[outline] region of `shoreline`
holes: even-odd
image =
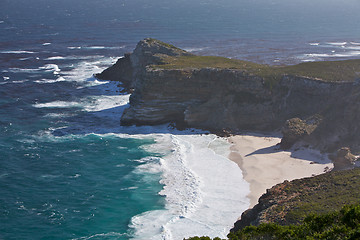
[[[235,135],[228,138],[229,143],[231,144],[229,158],[231,160],[238,164],[243,174],[244,180],[250,184],[250,192],[247,196],[251,202],[249,208],[253,207],[258,203],[258,199],[269,189],[273,186],[286,180],[290,181],[296,179],[318,175],[324,173],[333,167],[333,165],[326,155],[322,154],[317,150],[301,148],[291,151],[293,152],[280,150],[277,145],[281,141],[280,137],[256,134],[250,134],[246,135]]]
[[[133,237],[137,239],[160,239],[173,240],[187,238],[194,236],[205,236],[225,238],[241,213],[247,209],[250,203],[247,197],[249,193],[249,184],[244,180],[241,170],[235,162],[231,161],[228,157],[231,145],[227,139],[213,134],[195,133],[191,131],[165,130],[163,132],[154,134],[155,143],[146,147],[146,151],[161,153],[159,161],[149,160],[150,168],[160,172],[161,176],[159,182],[163,187],[158,194],[164,197],[164,209],[153,210],[136,215],[132,217],[129,227],[134,233]]]

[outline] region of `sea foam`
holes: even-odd
[[[325,58],[337,58],[352,57],[360,55],[360,51],[350,51],[346,52],[340,53],[333,52],[329,54],[324,53],[318,54],[319,53],[304,54],[303,57],[308,60],[309,60],[308,58],[312,59]]]
[[[249,201],[246,196],[249,192],[248,183],[244,181],[239,167],[227,158],[230,145],[225,140],[214,135],[184,134],[164,134],[155,136],[161,149],[172,149],[167,155],[160,160],[162,175],[161,182],[164,186],[160,194],[166,197],[166,210],[159,210],[147,212],[133,217],[130,227],[134,229],[134,239],[182,239],[186,237],[203,235],[225,237],[236,220],[249,205]]]
[[[103,95],[98,96],[91,96],[81,99],[78,101],[55,101],[44,103],[37,103],[32,106],[39,108],[61,108],[76,107],[81,108],[85,111],[90,112],[94,112],[101,111],[118,107],[118,106],[122,106],[128,103],[129,99],[129,95],[115,95],[111,96]],[[110,112],[106,112],[107,115],[114,115]],[[49,84],[49,81],[45,82]],[[118,115],[115,117],[119,117]]]
[[[9,54],[32,54],[37,52],[22,50],[11,50],[9,51],[1,51],[0,53]]]
[[[33,82],[41,84],[54,83],[59,82],[66,81],[65,78],[61,77],[56,78],[58,79],[46,79],[36,80]]]
[[[45,66],[39,68],[39,69],[47,71],[53,71],[54,74],[59,74],[61,70],[60,69],[58,65],[56,64],[48,64],[44,65]]]
[[[44,60],[62,60],[67,59],[65,57],[61,56],[52,56],[54,57],[49,57]]]
[[[112,47],[106,46],[70,46],[67,48],[73,50],[77,49],[81,49],[96,50],[108,49],[111,50],[122,49],[126,46],[117,46],[113,47],[112,45]]]
[[[89,57],[89,61],[83,61],[75,65],[73,70],[67,71],[62,71],[63,77],[68,81],[85,82],[86,84],[82,87],[88,87],[88,84],[93,87],[94,80],[95,80],[92,76],[92,74],[100,72],[103,70],[103,66],[108,66],[116,62],[116,58],[107,58],[106,59],[102,56],[95,56],[97,57],[92,59],[90,58]]]
[[[327,44],[337,46],[343,46],[347,44],[347,42],[327,42]]]
[[[208,48],[206,47],[199,47],[197,48],[184,48],[185,51],[191,52],[195,52],[202,51]]]
[[[81,104],[79,102],[75,102],[59,101],[52,101],[54,102],[42,103],[38,103],[33,105],[34,107],[39,108],[62,108],[77,107],[81,107]]]

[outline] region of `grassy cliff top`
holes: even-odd
[[[171,57],[169,56],[163,57],[164,64],[152,66],[157,69],[170,69],[209,68],[228,69],[239,70],[247,72],[250,74],[258,75],[267,80],[274,81],[279,80],[284,74],[298,76],[313,78],[325,81],[339,82],[342,81],[351,82],[360,77],[360,59],[353,60],[335,61],[308,62],[295,65],[285,66],[272,66],[234,59],[214,56],[200,56],[192,55],[190,56]]]

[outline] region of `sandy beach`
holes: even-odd
[[[232,145],[229,157],[232,161],[236,162],[242,170],[244,178],[250,185],[250,193],[248,197],[250,200],[250,207],[252,207],[257,203],[260,196],[273,186],[286,180],[290,180],[321,174],[334,167],[329,159],[318,151],[311,149],[306,149],[302,148],[289,151],[281,151],[277,145],[281,141],[280,137],[269,136],[253,134],[248,135],[238,135],[229,137],[229,141]]]

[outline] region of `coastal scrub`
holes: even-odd
[[[301,224],[297,225],[293,224],[284,226],[274,223],[264,223],[258,226],[249,226],[235,233],[231,233],[227,236],[229,240],[301,240],[305,239],[310,240],[332,239],[351,240],[360,239],[360,205],[346,205],[338,211],[330,212],[326,214],[311,214],[306,217]],[[193,237],[186,240],[211,240],[211,237]],[[220,240],[220,238],[215,238],[212,240]]]
[[[181,56],[177,57],[165,56],[163,58],[163,64],[159,65],[153,65],[152,68],[163,69],[190,69],[210,68],[227,69],[240,70],[248,73],[252,75],[257,75],[264,78],[269,86],[275,84],[280,80],[283,75],[288,75],[311,78],[318,80],[334,82],[352,82],[360,78],[360,60],[358,59],[353,60],[337,61],[305,62],[296,65],[278,66],[273,66],[254,63],[252,62],[215,56],[202,56],[191,55],[187,56]]]

